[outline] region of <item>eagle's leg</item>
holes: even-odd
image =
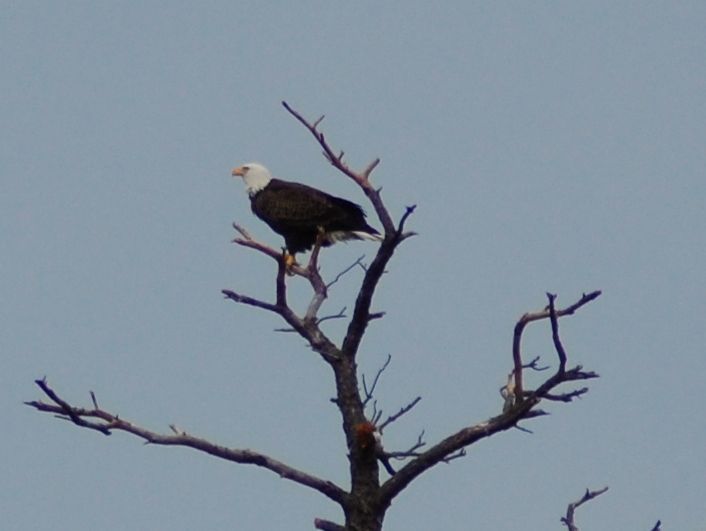
[[[282,260],[284,264],[286,272],[289,276],[294,276],[292,269],[297,263],[294,254],[289,252],[286,248],[283,248],[282,253]]]

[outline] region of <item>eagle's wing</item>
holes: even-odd
[[[278,225],[284,224],[290,227],[310,227],[335,225],[343,219],[347,219],[351,216],[364,217],[361,207],[347,200],[335,197],[319,190],[306,185],[273,179],[264,190],[253,198],[253,211],[265,221]]]

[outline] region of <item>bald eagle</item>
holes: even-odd
[[[351,239],[381,241],[382,238],[378,231],[366,223],[365,214],[360,206],[345,199],[333,196],[315,188],[302,184],[273,178],[267,168],[260,164],[252,162],[236,168],[232,171],[232,175],[242,177],[251,201],[251,208],[254,214],[269,225],[271,229],[284,237],[287,252],[291,255],[311,249],[319,236],[321,246],[329,246],[336,242]]]

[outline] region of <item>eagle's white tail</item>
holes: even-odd
[[[360,239],[380,242],[385,238],[379,234],[375,234],[362,231],[352,231],[353,234]]]
[[[340,241],[344,241],[353,239],[375,241],[379,242],[383,240],[383,236],[379,234],[375,234],[363,231],[333,231],[326,234],[327,239],[332,243]]]

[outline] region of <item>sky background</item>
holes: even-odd
[[[392,362],[379,385],[378,404],[389,414],[420,394],[423,402],[384,433],[387,449],[407,448],[424,428],[429,443],[500,412],[499,389],[511,367],[511,331],[519,315],[546,305],[545,291],[557,293],[560,307],[597,288],[605,295],[560,324],[570,360],[602,375],[575,404],[544,404],[553,415],[524,423],[535,433],[506,432],[469,448],[467,457],[429,471],[397,498],[386,516],[386,530],[561,530],[559,517],[588,488],[611,488],[577,513],[581,530],[650,529],[659,517],[665,530],[706,530],[706,418],[703,395],[706,335],[706,4],[702,2],[166,2],[3,2],[0,17],[0,72],[1,374],[0,511],[5,530],[248,529],[307,530],[316,516],[341,521],[339,508],[319,494],[256,467],[239,466],[187,449],[151,447],[124,433],[106,437],[34,411],[21,403],[42,397],[32,380],[44,376],[68,401],[88,406],[92,389],[103,407],[152,430],[168,432],[170,424],[230,447],[255,449],[346,486],[347,464],[330,369],[297,337],[272,331],[282,325],[275,316],[223,300],[222,287],[269,299],[274,293],[274,262],[230,243],[235,220],[264,242],[278,247],[282,240],[251,214],[242,183],[229,177],[232,166],[258,159],[281,178],[301,181],[366,204],[360,191],[326,163],[313,139],[279,104],[285,99],[311,120],[325,113],[321,128],[357,169],[381,157],[373,177],[396,220],[410,203],[419,205],[408,226],[419,233],[394,256],[373,305],[387,317],[372,324],[360,350],[359,367],[370,378],[390,353]],[[375,244],[358,242],[325,250],[320,261],[329,279],[361,255],[371,260]],[[528,328],[524,353],[555,362],[547,322]],[[351,305],[362,274],[355,270],[337,285],[322,314]],[[294,306],[305,308],[308,298],[303,280],[290,279]],[[339,340],[344,323],[330,322],[326,330]]]

